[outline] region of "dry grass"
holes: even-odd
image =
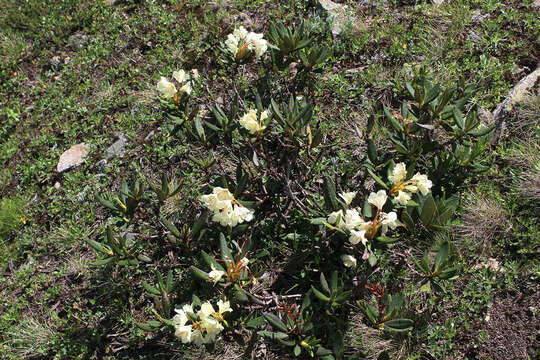
[[[351,319],[349,328],[345,336],[344,342],[345,344],[345,358],[354,358],[377,359],[385,350],[389,354],[391,359],[401,359],[405,356],[404,352],[400,350],[397,343],[391,338],[385,338],[381,331],[365,325],[362,320],[363,316],[362,314],[355,314]]]
[[[523,196],[528,198],[534,201],[540,201],[540,166],[525,172],[522,176],[520,187],[521,192]]]
[[[10,344],[10,348],[15,350],[17,356],[20,356],[21,359],[30,359],[40,357],[46,354],[50,345],[54,343],[55,339],[58,339],[58,335],[54,327],[47,323],[40,322],[34,318],[27,318],[22,320],[18,326],[11,328],[5,337],[9,340],[5,341]]]
[[[487,198],[477,194],[471,194],[465,204],[465,211],[462,217],[462,222],[457,229],[457,233],[463,238],[467,238],[483,249],[483,253],[488,253],[491,248],[493,241],[504,236],[510,232],[512,225],[502,205],[498,200]]]

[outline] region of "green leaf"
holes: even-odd
[[[212,257],[207,253],[205,251],[201,251],[201,256],[202,254],[203,260],[209,265],[207,266],[212,267],[213,264],[214,269],[221,271],[224,271],[224,268]]]
[[[403,319],[394,319],[384,322],[384,328],[388,330],[399,332],[408,331],[412,329],[414,325],[414,321],[410,319],[406,319],[402,318]]]
[[[97,251],[104,254],[110,255],[110,250],[100,243],[91,239],[86,239],[86,242],[93,248]]]
[[[388,186],[387,186],[383,180],[379,177],[368,167],[366,167],[366,169],[371,176],[378,184],[384,188],[384,189],[389,190]]]
[[[194,124],[197,134],[202,141],[206,141],[206,138],[203,126],[200,120],[200,118],[196,118],[194,121]]]
[[[431,225],[432,221],[433,221],[436,214],[437,207],[434,199],[432,195],[430,194],[426,199],[423,205],[422,211],[420,216],[422,223],[426,226],[427,226]]]
[[[444,264],[448,257],[450,249],[450,245],[447,241],[443,243],[436,256],[433,268],[433,272],[435,273],[439,271],[441,265]]]
[[[205,272],[192,265],[190,268],[190,269],[196,277],[197,277],[205,281],[210,281],[210,277],[209,277],[208,273]]]
[[[176,238],[181,239],[182,237],[181,233],[180,232],[176,226],[170,221],[162,215],[160,215],[160,219],[163,224]]]
[[[338,287],[338,274],[337,270],[332,273],[330,281],[331,294],[332,296],[337,293]]]
[[[274,332],[262,330],[258,332],[258,334],[269,338],[273,340],[275,340],[279,339],[284,340],[288,338],[288,336],[286,333],[280,332]]]
[[[331,291],[327,281],[326,280],[325,276],[323,272],[321,272],[320,277],[320,282],[323,289],[325,291],[329,294],[331,293]]]
[[[236,302],[239,302],[244,303],[249,301],[249,300],[245,292],[238,284],[234,284],[234,298]]]
[[[329,178],[331,177],[326,176],[324,180],[324,194],[325,204],[328,208],[329,205],[331,211],[333,211],[337,210],[339,206],[336,194],[336,190],[334,182]]]
[[[293,352],[295,357],[299,356],[301,352],[301,348],[297,343],[294,347],[294,348]]]
[[[400,240],[399,238],[393,238],[385,236],[380,236],[376,238],[377,241],[384,244],[389,244],[394,243]]]
[[[224,261],[229,262],[233,260],[233,257],[231,251],[228,246],[225,235],[221,232],[219,236],[220,242],[220,249],[223,262]]]
[[[453,112],[453,116],[457,126],[462,130],[464,129],[465,123],[460,110],[458,108],[454,107]]]
[[[156,321],[159,324],[156,326],[154,326],[154,321],[148,321],[147,323],[143,323],[135,322],[135,325],[139,328],[144,331],[151,332],[157,330],[158,326],[159,328],[160,323]]]
[[[264,313],[263,316],[272,327],[285,333],[289,332],[285,324],[275,315],[271,313]]]
[[[369,304],[365,304],[365,312],[369,320],[374,324],[378,323],[377,322],[378,312],[373,306]]]
[[[264,325],[265,324],[265,320],[263,316],[259,316],[250,320],[246,323],[245,323],[244,327],[249,328],[254,328],[252,329],[258,328]]]
[[[415,93],[416,93],[412,85],[410,84],[412,83],[406,82],[405,85],[406,89],[409,93],[412,98],[415,99],[416,97],[415,98]]]
[[[384,112],[387,118],[396,131],[402,133],[404,130],[402,126],[395,118],[390,112],[388,108],[385,105],[384,110]]]
[[[406,225],[407,229],[412,233],[414,232],[414,222],[410,215],[409,215],[407,211],[403,210],[405,211],[402,211],[401,218],[402,222]]]
[[[316,297],[320,299],[321,301],[328,302],[330,301],[330,298],[318,290],[312,285],[311,288]]]
[[[496,121],[495,123],[488,127],[473,131],[468,132],[468,134],[474,137],[481,137],[493,131],[496,125]]]
[[[145,281],[143,280],[142,284],[144,289],[149,293],[152,295],[159,296],[161,295],[161,292],[155,287],[149,284]]]
[[[370,138],[369,140],[368,138],[368,157],[370,161],[374,164],[377,164],[377,149],[374,141]]]

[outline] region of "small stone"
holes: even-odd
[[[54,68],[56,68],[60,66],[62,62],[60,56],[53,56],[50,61],[51,66]]]
[[[332,35],[336,36],[342,33],[346,26],[350,24],[359,28],[358,22],[356,18],[348,14],[348,9],[346,5],[342,5],[330,0],[319,0],[319,3],[322,8],[327,11],[332,19]]]
[[[62,185],[58,182],[55,182],[54,187],[56,190],[59,190],[61,186]]]
[[[115,157],[123,157],[125,153],[124,148],[128,141],[124,134],[120,132],[115,132],[114,134],[115,136],[118,140],[113,143],[107,150],[105,156],[105,160],[110,160]]]
[[[445,1],[443,0],[433,0],[434,3],[438,5],[440,5]]]
[[[154,137],[155,133],[155,132],[153,129],[144,139],[145,143],[146,142],[150,140]]]
[[[535,0],[533,4],[533,7],[540,7],[540,0]]]
[[[26,113],[27,112],[33,112],[35,108],[34,105],[31,105],[25,108]]]
[[[88,154],[88,150],[89,146],[84,143],[79,143],[81,144],[74,145],[69,149],[64,152],[60,157],[59,161],[57,165],[57,172],[60,173],[69,169],[77,166],[83,163],[85,158]]]
[[[69,44],[75,48],[76,49],[81,49],[89,42],[89,38],[87,35],[83,34],[75,34],[71,36],[70,36],[68,40]]]

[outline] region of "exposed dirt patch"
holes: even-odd
[[[540,316],[538,309],[540,302],[539,286],[535,286],[529,294],[521,293],[508,295],[495,298],[492,307],[488,309],[486,316],[474,333],[473,338],[480,339],[485,333],[485,342],[480,343],[475,349],[471,342],[465,352],[468,359],[531,359],[536,358],[540,349],[538,338],[540,331]]]

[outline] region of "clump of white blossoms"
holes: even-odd
[[[233,33],[229,34],[225,43],[227,50],[232,53],[237,61],[244,60],[248,55],[254,54],[258,58],[262,56],[266,51],[268,47],[268,42],[262,37],[265,36],[261,33],[248,32],[243,26],[241,26],[233,31]]]
[[[220,300],[217,302],[218,310],[215,310],[210,302],[205,302],[201,304],[200,310],[195,313],[192,305],[187,304],[183,305],[181,309],[175,309],[176,315],[173,317],[172,322],[175,329],[175,336],[184,343],[193,343],[199,346],[203,344],[211,343],[215,341],[216,337],[224,328],[222,324],[227,325],[223,315],[227,312],[232,312],[229,301],[224,301]]]
[[[361,243],[365,246],[377,235],[380,229],[382,235],[385,235],[389,228],[394,229],[400,225],[395,212],[384,213],[382,209],[387,201],[388,196],[383,189],[376,193],[372,192],[368,198],[368,202],[377,208],[377,212],[374,218],[370,221],[364,220],[357,209],[338,210],[328,215],[327,223],[334,225],[340,229],[348,231],[349,235],[349,242],[354,245]],[[339,195],[346,200],[350,199],[350,203],[354,197],[348,193],[344,193]]]
[[[247,130],[253,135],[259,137],[263,130],[266,129],[265,120],[267,120],[269,116],[268,110],[262,111],[258,117],[257,114],[257,110],[251,109],[245,114],[240,118],[239,122],[241,126]]]
[[[340,257],[344,265],[344,266],[349,267],[355,268],[357,265],[357,261],[355,257],[350,255],[343,255]]]
[[[174,80],[176,80],[179,89],[178,91],[175,84],[171,82],[166,78],[162,76],[159,81],[157,85],[157,90],[161,97],[165,99],[170,99],[171,97],[176,104],[180,103],[179,102],[179,96],[183,94],[190,95],[192,91],[191,83],[190,79],[190,75],[181,69],[182,70],[174,71],[172,76]]]
[[[428,194],[433,184],[426,175],[416,173],[411,179],[407,180],[407,169],[405,163],[399,163],[394,166],[392,173],[388,178],[393,185],[390,191],[390,194],[395,197],[393,201],[401,205],[407,205],[408,201],[411,200],[411,194],[417,193],[419,191],[424,196]]]
[[[215,187],[212,193],[207,195],[202,195],[200,199],[203,205],[213,213],[212,220],[219,223],[223,226],[233,227],[241,223],[250,221],[253,219],[254,211],[243,206],[237,201],[229,190],[219,187]]]

